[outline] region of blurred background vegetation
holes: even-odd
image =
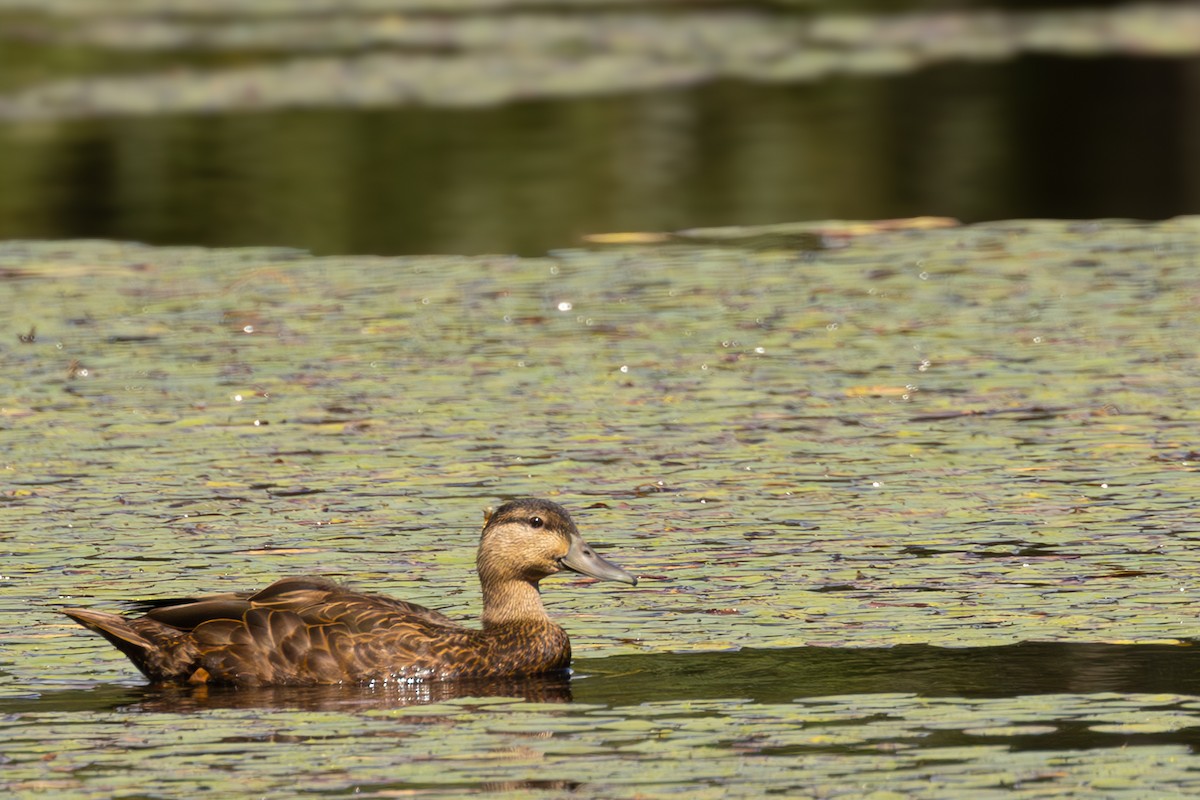
[[[1200,208],[1200,3],[1010,1],[735,2],[558,0],[0,0],[0,238],[112,238],[167,244],[298,246],[322,253],[544,253],[589,233],[817,219],[945,215],[968,221],[1022,217],[1168,217]]]

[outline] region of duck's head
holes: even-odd
[[[600,580],[612,580],[636,585],[637,578],[596,554],[581,536],[566,509],[556,503],[539,499],[523,499],[507,503],[497,508],[487,510],[477,560],[477,568],[484,583],[518,579],[535,584],[545,577],[567,569]]]

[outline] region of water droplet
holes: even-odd
[[[426,297],[421,299],[421,301],[420,301],[422,305],[429,305],[430,303],[430,298]]]
[[[753,349],[756,354],[765,354],[765,348],[760,346]]]
[[[1039,344],[1043,342],[1043,337],[1041,336],[1035,336],[1032,340],[1034,344],[1035,343]]]
[[[254,325],[245,325],[242,329],[244,333],[249,334],[254,333]]]
[[[629,369],[627,365],[623,365],[618,369],[623,373],[628,373]]]
[[[243,398],[244,397],[240,394],[235,394],[232,399],[236,402],[242,402]]]
[[[558,310],[564,312],[572,310],[573,306],[571,302],[567,301],[559,302],[557,306]]]

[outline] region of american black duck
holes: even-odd
[[[467,628],[435,610],[376,594],[363,593],[320,577],[286,577],[255,593],[238,593],[153,602],[154,608],[136,619],[87,609],[65,609],[64,614],[104,637],[127,656],[151,681],[207,683],[247,686],[436,681],[526,676],[565,671],[572,655],[567,633],[546,614],[540,597],[539,580],[566,569],[601,580],[614,580],[636,585],[638,579],[596,554],[579,534],[566,508],[547,500],[528,499],[509,502],[486,515],[476,561],[483,598],[482,628]]]

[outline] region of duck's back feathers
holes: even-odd
[[[360,593],[319,577],[285,578],[256,593],[218,595],[163,604],[137,619],[79,609],[63,611],[71,618],[106,637],[151,680],[205,682],[245,685],[299,685],[349,682],[441,679],[544,672],[567,667],[570,652],[565,632],[548,620],[484,632],[463,627],[441,613],[417,605],[378,595]]]
[[[379,595],[356,592],[331,580],[313,576],[296,576],[280,579],[258,592],[231,593],[198,598],[186,598],[168,601],[155,601],[146,616],[180,630],[191,630],[204,623],[218,619],[240,620],[251,608],[266,608],[296,612],[308,618],[322,614],[318,609],[326,609],[324,617],[328,620],[336,608],[342,608],[346,602],[355,601],[364,610],[368,608],[393,611],[426,621],[432,625],[460,627],[458,623],[439,612],[414,604]]]

